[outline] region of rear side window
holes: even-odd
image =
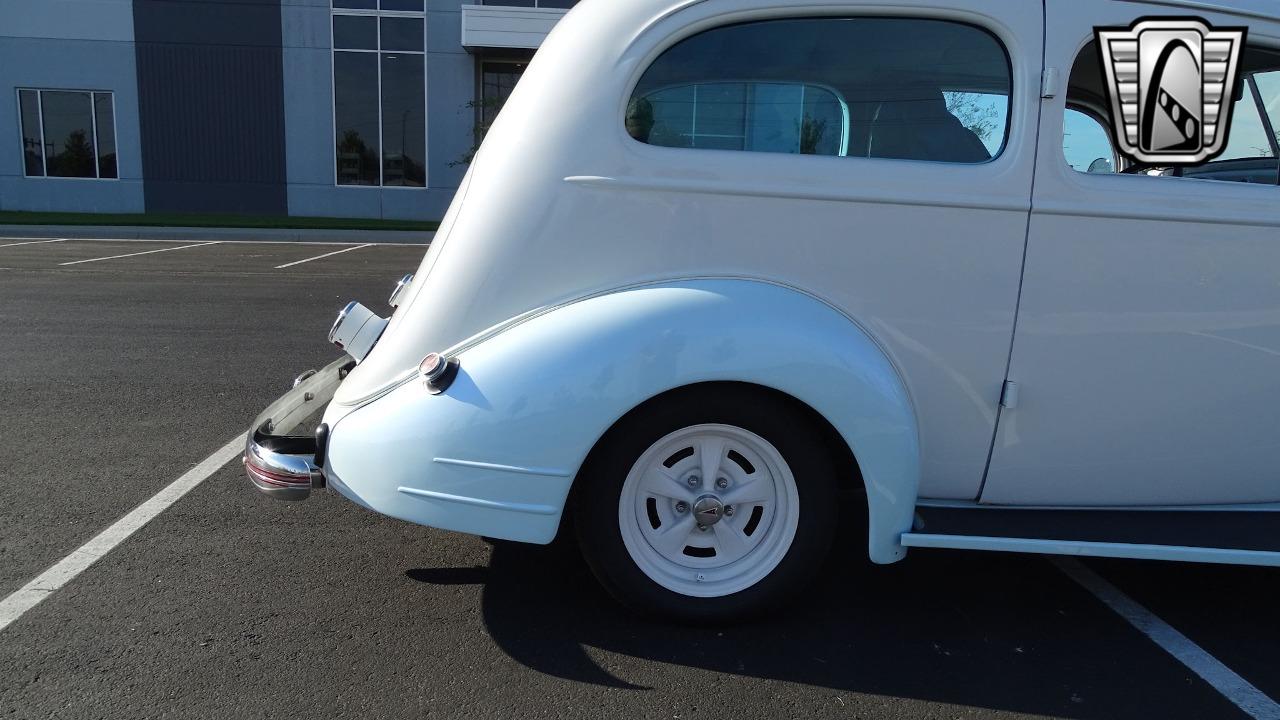
[[[817,18],[761,21],[716,28],[688,38],[664,52],[645,72],[628,103],[625,121],[627,132],[639,142],[668,147],[973,163],[987,162],[1002,151],[1007,133],[1011,85],[1008,55],[993,35],[971,25],[937,20],[884,18]]]

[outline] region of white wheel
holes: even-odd
[[[583,555],[599,580],[618,600],[642,612],[693,622],[727,622],[754,616],[795,596],[820,571],[833,537],[837,515],[832,449],[825,441],[821,421],[795,401],[762,388],[726,383],[710,383],[677,390],[641,405],[619,420],[597,444],[575,481],[574,523]]]
[[[630,557],[647,577],[670,591],[693,597],[717,597],[733,594],[756,584],[775,569],[791,547],[799,521],[799,502],[795,478],[780,452],[764,438],[742,428],[723,424],[699,424],[672,432],[651,445],[634,464],[623,485],[618,504],[619,529]]]

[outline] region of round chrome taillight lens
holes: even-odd
[[[430,353],[424,357],[419,366],[419,372],[426,380],[430,381],[439,378],[447,368],[447,360],[441,355],[437,353]]]
[[[424,357],[419,366],[419,373],[423,378],[429,391],[434,394],[438,394],[446,390],[456,377],[459,369],[458,361],[433,352]]]

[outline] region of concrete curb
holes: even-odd
[[[322,229],[150,227],[125,226],[0,225],[0,239],[45,238],[86,239],[230,241],[362,243],[428,244],[434,236],[434,231],[352,230]]]

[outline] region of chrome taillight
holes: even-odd
[[[339,314],[328,335],[329,341],[346,352],[358,362],[364,358],[376,343],[388,324],[388,319],[380,317],[364,306],[354,301],[349,303]]]
[[[388,305],[393,308],[397,308],[404,298],[404,294],[410,285],[415,275],[411,273],[404,276],[397,284],[388,300]]]
[[[459,368],[458,360],[448,358],[438,353],[431,353],[424,357],[419,366],[419,373],[423,378],[430,393],[437,394],[444,392],[457,376]]]

